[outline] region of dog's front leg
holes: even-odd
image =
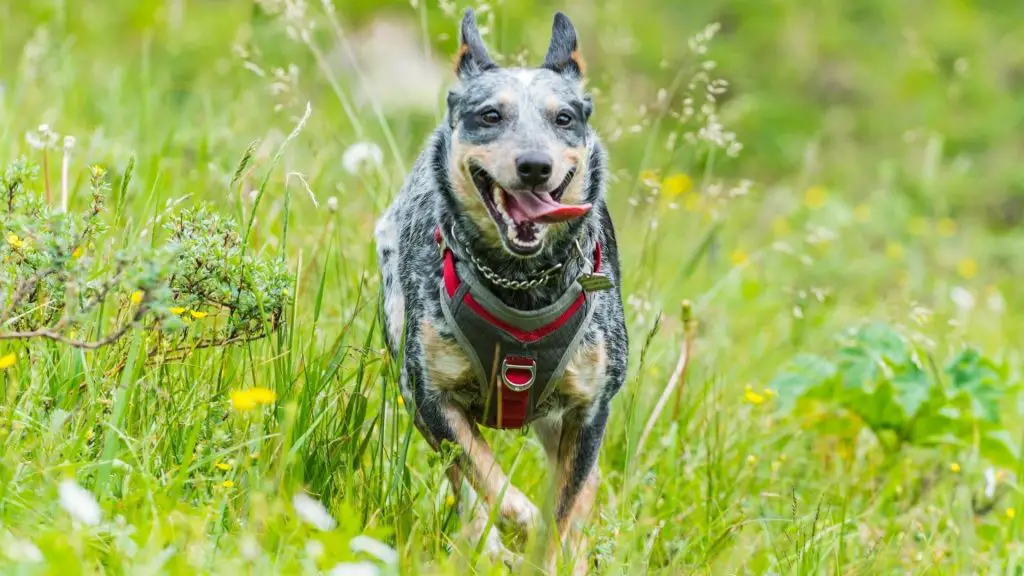
[[[539,522],[540,514],[536,506],[520,491],[514,486],[494,458],[494,454],[477,427],[463,410],[440,395],[429,394],[418,403],[416,423],[435,449],[440,449],[442,441],[450,442],[460,447],[460,453],[453,469],[448,472],[453,488],[459,497],[463,475],[471,487],[470,496],[464,504],[471,507],[471,518],[466,527],[476,539],[485,538],[485,546],[492,557],[500,556],[507,561],[507,553],[493,529],[488,534],[483,533],[489,523],[489,511],[496,506],[502,517],[514,523],[524,530],[530,530]],[[484,502],[478,504],[476,495],[480,496]]]
[[[574,574],[586,574],[588,570],[587,552],[581,524],[589,516],[595,500],[599,477],[599,471],[596,464],[608,417],[608,403],[599,401],[596,405],[575,408],[563,417],[557,455],[558,460],[556,486],[556,519],[560,543],[569,557],[575,560]],[[548,566],[553,573],[559,551],[555,549],[549,557]]]

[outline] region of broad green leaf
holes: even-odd
[[[999,403],[1006,387],[1000,372],[992,361],[984,357],[976,350],[969,348],[962,351],[947,364],[946,371],[950,378],[950,382],[953,389],[969,398],[972,411],[976,417],[988,422],[995,423],[999,422]]]
[[[980,450],[982,455],[994,464],[1009,468],[1015,467],[1018,463],[1019,448],[1011,435],[1007,430],[1000,428],[983,432],[980,441]]]
[[[809,354],[800,354],[791,360],[782,371],[768,384],[768,388],[777,392],[780,409],[789,410],[796,401],[811,389],[820,386],[833,378],[836,373],[836,366],[827,360],[818,356]]]

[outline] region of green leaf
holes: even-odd
[[[911,365],[894,376],[891,382],[895,392],[895,401],[904,411],[906,417],[911,418],[916,416],[921,406],[929,399],[933,383],[926,373],[915,365]]]
[[[1017,465],[1018,461],[1019,448],[1010,433],[1007,430],[999,428],[983,432],[980,441],[980,449],[982,456],[989,460],[994,464],[1009,468],[1013,468]]]
[[[949,376],[952,388],[958,393],[965,395],[969,400],[974,416],[990,423],[999,423],[999,403],[1006,387],[1002,375],[996,365],[990,360],[982,356],[977,350],[969,348],[962,351],[947,364],[946,372]]]
[[[766,386],[778,393],[778,405],[785,410],[790,409],[797,400],[810,390],[831,380],[836,374],[836,368],[834,364],[819,356],[808,354],[800,354],[791,360],[782,371]]]

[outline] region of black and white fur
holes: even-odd
[[[536,505],[510,484],[465,408],[480,390],[438,304],[443,262],[433,234],[439,228],[455,236],[452,248],[460,259],[471,254],[506,279],[528,279],[558,263],[565,264],[559,278],[525,292],[487,285],[507,305],[523,310],[535,309],[554,302],[588,265],[578,253],[590,255],[600,242],[603,258],[602,270],[617,287],[595,294],[595,312],[585,331],[584,341],[544,410],[546,415],[532,425],[548,452],[555,478],[557,527],[563,543],[576,548],[583,543],[577,524],[588,516],[597,488],[597,461],[612,399],[623,384],[627,370],[628,342],[619,287],[620,272],[615,234],[605,201],[606,153],[588,122],[593,107],[582,87],[583,65],[577,50],[576,32],[568,18],[559,12],[555,17],[550,47],[542,66],[535,69],[500,68],[490,59],[478,33],[473,12],[468,10],[462,24],[460,49],[455,63],[459,84],[449,92],[446,119],[433,133],[392,205],[377,222],[375,234],[383,288],[383,308],[388,344],[394,358],[401,359],[401,393],[414,411],[416,427],[436,450],[445,440],[461,447],[461,456],[449,475],[457,488],[466,478],[470,495],[498,508],[503,519],[529,531],[541,520]],[[509,224],[490,196],[494,185],[513,195],[524,187],[515,162],[527,154],[540,154],[552,160],[549,181],[542,183],[565,203],[592,204],[589,213],[570,222]],[[466,527],[474,537],[486,538],[485,550],[507,561],[511,556],[493,531],[483,535],[487,510],[475,514]],[[585,560],[576,569],[586,570]]]

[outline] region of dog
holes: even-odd
[[[514,430],[528,425],[536,432],[549,457],[554,477],[554,520],[564,549],[586,550],[580,525],[592,510],[598,485],[597,460],[612,402],[627,374],[628,340],[621,296],[617,240],[605,199],[607,155],[589,121],[594,107],[583,86],[584,66],[573,25],[563,13],[555,14],[549,50],[539,68],[501,68],[492,61],[480,36],[472,9],[463,17],[455,68],[458,81],[448,94],[446,116],[427,141],[396,198],[375,223],[375,243],[381,278],[381,313],[389,355],[400,366],[400,391],[419,431],[436,451],[448,442],[456,446],[457,457],[447,473],[457,497],[461,489],[475,511],[463,526],[491,557],[511,563],[514,556],[490,527],[488,508],[497,509],[500,519],[529,533],[543,522],[539,510],[505,475],[477,426]],[[576,570],[586,571],[585,555],[577,555]],[[558,546],[547,560],[553,567]],[[487,506],[473,506],[480,497]]]

